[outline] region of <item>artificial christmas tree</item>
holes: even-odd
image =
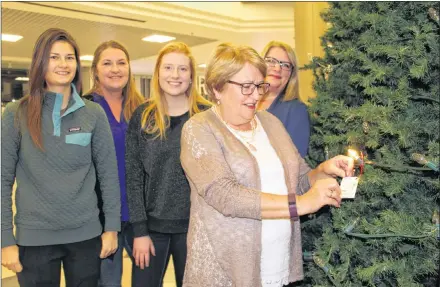
[[[318,92],[309,109],[313,125],[308,161],[312,167],[337,154],[346,154],[349,148],[356,150],[363,158],[356,161],[363,167],[355,199],[343,199],[342,207],[325,209],[319,213],[302,219],[303,244],[305,259],[305,279],[299,286],[434,286],[438,285],[439,247],[438,212],[440,199],[438,165],[440,153],[439,141],[440,83],[440,43],[439,2],[330,2],[330,8],[321,16],[331,26],[321,39],[326,56],[315,59],[304,68],[313,70],[315,78],[314,89]]]

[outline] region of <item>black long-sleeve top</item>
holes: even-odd
[[[170,118],[170,126],[166,132],[166,139],[160,139],[146,133],[141,125],[142,115],[149,103],[145,103],[136,109],[130,120],[126,136],[126,151],[125,155],[126,165],[126,184],[130,221],[133,227],[134,237],[148,236],[150,230],[163,233],[183,233],[188,231],[190,207],[190,188],[180,162],[180,143],[182,127],[189,117],[189,112],[182,115]]]

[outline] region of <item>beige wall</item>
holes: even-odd
[[[327,24],[320,18],[320,13],[329,7],[326,2],[295,2],[294,12],[295,10],[295,44],[299,65],[302,66],[310,62],[312,57],[316,57],[323,56],[324,54],[319,37],[322,36],[327,28]],[[300,79],[300,93],[307,95],[308,98],[312,98],[316,96],[316,94],[312,87],[313,79],[314,81],[312,71],[300,71],[299,75]]]
[[[172,2],[172,5],[180,6],[205,12],[210,14],[214,12],[215,14],[230,18],[236,18],[244,20],[272,20],[275,14],[278,19],[289,19],[293,14],[288,10],[292,8],[292,2],[276,2],[276,5],[266,2],[228,2],[226,6],[224,2],[214,2],[209,1],[205,2]]]
[[[82,67],[82,88],[83,94],[89,91],[92,87],[93,86],[93,82],[91,78],[90,67]]]

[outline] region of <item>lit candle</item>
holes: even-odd
[[[348,149],[348,156],[349,156],[356,160],[359,160],[360,158],[357,151],[353,149]]]
[[[363,157],[359,156],[358,152],[356,150],[352,149],[348,149],[348,156],[352,157],[353,159],[359,163],[359,165],[363,165],[364,163]]]
[[[356,163],[359,168],[359,174],[362,175],[364,167],[364,164],[363,155],[359,156],[359,154],[356,150],[352,149],[348,149],[347,153],[349,154],[347,155],[355,160],[355,165]]]

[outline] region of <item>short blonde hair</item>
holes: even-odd
[[[287,84],[284,91],[284,96],[282,101],[290,101],[294,99],[297,99],[304,103],[307,103],[307,97],[302,97],[299,93],[299,86],[298,63],[297,58],[295,52],[291,46],[283,42],[279,41],[271,41],[266,45],[261,54],[264,59],[270,50],[274,47],[278,47],[282,49],[286,52],[288,57],[290,61],[294,66]]]
[[[223,43],[217,46],[212,55],[207,66],[205,74],[205,82],[208,96],[210,97],[212,101],[216,101],[214,90],[221,92],[229,79],[237,73],[248,63],[252,65],[258,69],[265,78],[267,67],[263,58],[259,55],[257,51],[248,46],[240,45],[235,45],[228,43]]]

